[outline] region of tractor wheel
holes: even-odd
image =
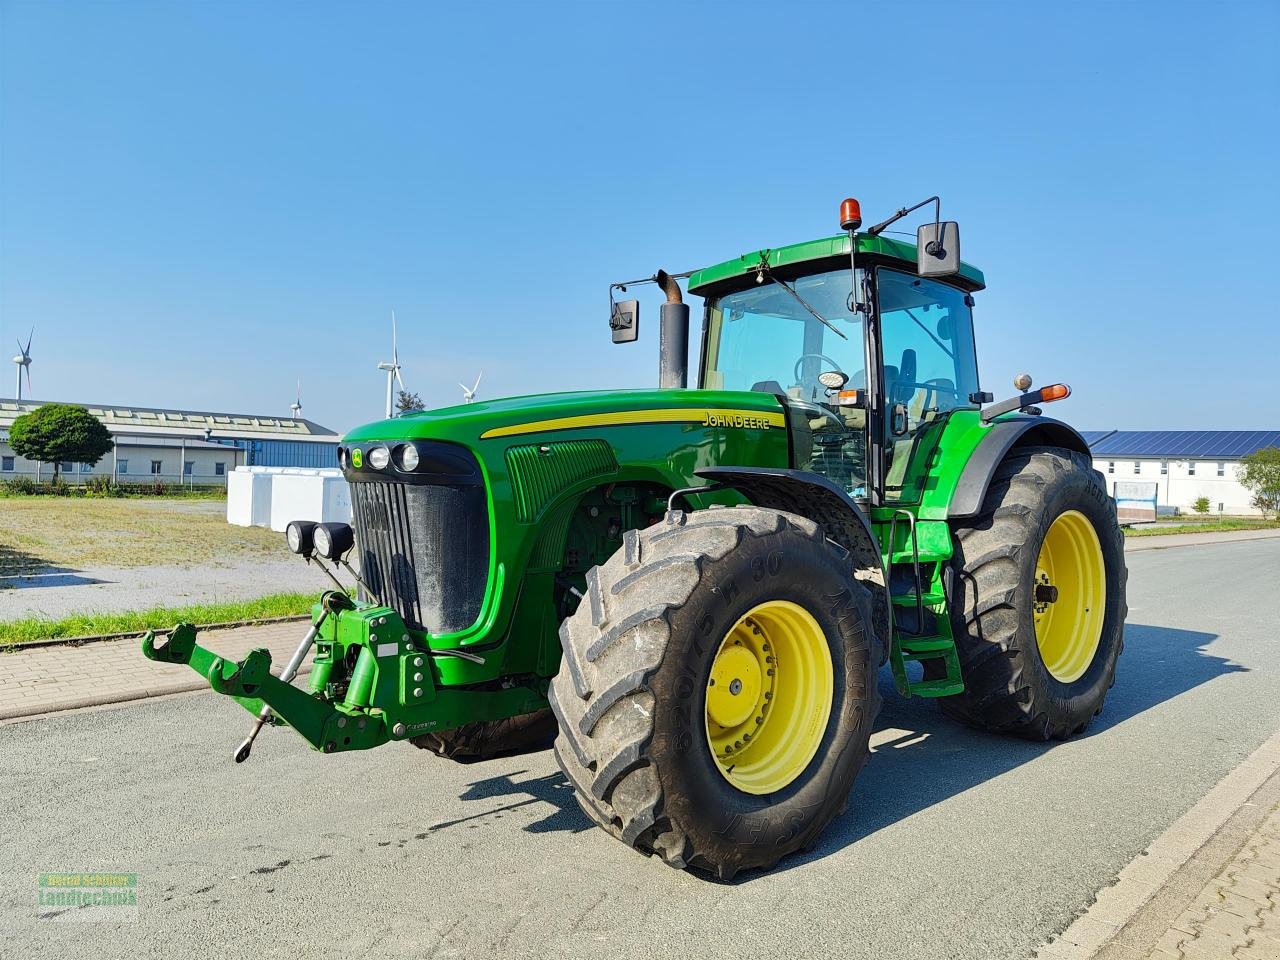
[[[770,509],[742,506],[668,515],[667,521],[626,534],[622,550],[587,575],[588,595],[562,626],[563,666],[551,686],[550,701],[560,723],[555,755],[587,815],[623,842],[678,868],[693,867],[729,880],[741,869],[770,867],[785,854],[812,846],[828,823],[844,809],[852,783],[868,755],[868,740],[880,701],[875,680],[881,645],[873,630],[870,592],[853,578],[849,556],[808,519]]]
[[[548,708],[536,712],[495,721],[472,722],[454,729],[424,734],[410,738],[414,745],[447,758],[463,761],[487,759],[506,754],[528,752],[545,749],[551,744],[557,728],[554,715]]]
[[[1059,448],[1045,447],[1014,451],[998,469],[979,515],[954,527],[955,552],[950,573],[952,621],[966,692],[940,701],[944,712],[977,726],[1039,740],[1064,739],[1082,731],[1101,710],[1123,648],[1127,571],[1115,508],[1102,479],[1083,455]]]

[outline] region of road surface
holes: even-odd
[[[1280,611],[1280,539],[1130,553],[1130,615],[1119,678],[1103,713],[1084,737],[1062,745],[1034,744],[967,731],[943,719],[928,701],[900,701],[887,686],[875,754],[857,783],[849,808],[812,852],[726,886],[642,858],[587,824],[548,752],[461,766],[403,745],[328,758],[311,752],[281,730],[266,730],[248,763],[236,767],[228,759],[250,718],[229,700],[206,693],[0,726],[0,773],[5,809],[1,941],[13,957],[319,958],[384,957],[731,957],[1018,958],[1066,927],[1121,868],[1280,726],[1280,678],[1275,647]],[[139,908],[136,920],[35,919],[36,875],[60,870],[138,873]]]

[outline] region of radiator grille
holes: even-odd
[[[362,575],[377,599],[396,610],[409,626],[439,634],[453,632],[470,626],[478,616],[487,583],[489,555],[488,521],[483,486],[469,485],[415,484],[379,481],[351,483],[353,514]]]

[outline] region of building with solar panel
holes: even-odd
[[[1266,447],[1280,447],[1280,431],[1084,431],[1084,437],[1092,452],[1094,467],[1103,474],[1123,520],[1155,519],[1158,514],[1193,513],[1193,505],[1200,496],[1208,499],[1211,513],[1242,516],[1260,514],[1252,503],[1252,494],[1238,480],[1237,471],[1241,458]]]
[[[120,483],[161,483],[179,485],[222,486],[237,466],[314,467],[337,467],[337,433],[304,418],[149,408],[90,403],[82,405],[104,423],[114,442],[113,450],[96,464],[62,463],[60,473],[70,483],[84,482],[96,475],[114,476]],[[8,431],[15,419],[47,401],[0,399],[0,481],[25,476],[37,480],[52,479],[52,467],[22,458],[8,445]]]

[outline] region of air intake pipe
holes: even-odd
[[[654,279],[666,295],[666,302],[660,307],[659,388],[686,388],[688,379],[688,344],[690,317],[689,306],[683,302],[679,283],[664,271],[659,269]]]

